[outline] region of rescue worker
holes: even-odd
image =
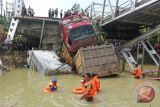
[[[85,87],[85,91],[83,95],[82,94],[81,99],[85,99],[87,101],[93,101],[93,97],[96,93],[96,89],[95,84],[92,80],[91,75],[90,73],[86,73],[85,76],[85,82],[86,80]]]
[[[50,8],[48,12],[48,17],[51,18],[52,14],[52,9]]]
[[[55,18],[58,18],[58,8],[56,8],[55,11]]]
[[[55,10],[53,9],[51,9],[51,18],[54,18],[55,14]]]
[[[95,73],[92,74],[92,79],[95,83],[96,87],[96,91],[99,92],[100,88],[100,80],[98,78],[97,74]]]
[[[54,92],[57,91],[57,87],[58,89],[57,84],[57,80],[55,79],[54,78],[50,84],[49,83],[50,91]]]
[[[141,68],[138,67],[138,64],[135,64],[135,70],[132,71],[132,74],[135,76],[133,77],[139,79],[141,77],[142,73]]]

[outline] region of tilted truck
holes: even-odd
[[[70,64],[73,68],[75,67],[79,74],[83,74],[88,72],[93,73],[91,72],[97,73],[100,77],[112,75],[121,73],[120,72],[120,68],[118,60],[116,55],[114,51],[114,47],[110,45],[106,45],[96,46],[93,45],[96,40],[96,34],[94,30],[93,26],[91,22],[85,14],[75,14],[63,19],[60,23],[61,29],[61,39],[63,43],[63,44],[60,51],[60,57],[65,60],[66,63]]]

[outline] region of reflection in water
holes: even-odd
[[[119,107],[117,106],[124,107],[149,107],[150,103],[153,107],[158,107],[160,104],[159,100],[158,100],[160,97],[159,93],[156,95],[155,100],[148,104],[138,104],[135,99],[136,95],[135,91],[136,87],[142,83],[147,81],[153,83],[159,90],[160,86],[160,82],[158,81],[151,80],[147,79],[148,78],[137,80],[139,79],[133,79],[131,75],[127,73],[123,73],[116,77],[108,78],[101,78],[101,91],[94,97],[94,101],[92,102],[87,102],[84,100],[80,100],[81,95],[77,95],[71,92],[72,88],[80,87],[80,76],[71,74],[65,75],[57,75],[53,78],[57,78],[58,91],[55,93],[48,94],[43,92],[43,88],[46,87],[53,77],[52,76],[47,76],[45,77],[40,75],[40,73],[31,70],[25,69],[18,69],[11,71],[0,77],[0,107],[10,107],[15,104],[15,107]]]
[[[135,85],[136,87],[140,85],[142,83],[141,80],[142,79],[134,79],[135,83]]]

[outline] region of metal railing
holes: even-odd
[[[140,0],[142,1],[134,0],[124,0],[126,1],[122,0],[124,1],[120,0],[122,1],[120,3],[119,0],[115,0],[116,4],[114,6],[113,3],[111,5],[111,0],[104,0],[103,5],[102,13],[101,17],[102,15],[101,26],[104,22],[105,23],[108,21],[114,20],[115,18],[124,14],[127,12],[132,11],[136,10],[134,9],[142,5],[144,5],[149,2],[152,1],[154,2],[154,0]],[[105,13],[109,13],[109,15],[107,15],[107,16],[111,15],[111,17],[106,17],[106,15],[103,14]]]

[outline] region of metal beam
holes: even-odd
[[[131,8],[133,3],[132,1],[133,0],[129,0],[131,4]]]
[[[93,10],[93,6],[91,6],[91,10],[90,15],[92,17]]]
[[[85,13],[90,7],[91,9],[91,5],[89,5],[85,10]]]
[[[118,14],[119,10],[119,5],[118,7],[119,1],[120,0],[117,0],[116,5],[115,12],[114,16],[115,14],[115,18]]]
[[[112,15],[112,19],[114,19],[114,13],[112,7],[110,0],[108,0],[109,7]]]
[[[104,19],[104,15],[105,9],[106,0],[104,0],[102,13],[100,24],[102,24]]]
[[[104,6],[104,4],[96,3],[94,1],[94,5],[100,6]],[[110,7],[115,8],[117,6],[112,6]],[[105,6],[107,7],[110,6],[106,4]],[[122,9],[126,9],[124,8],[119,8]],[[118,1],[119,1],[120,0],[118,0]],[[88,5],[88,7],[89,7],[89,6]]]
[[[116,50],[120,50],[124,48],[132,46],[132,45],[144,40],[148,39],[160,33],[160,26],[157,26],[157,27],[147,32],[142,35],[139,36],[134,39],[123,45],[118,49]]]
[[[136,8],[137,6],[137,0],[134,0],[133,4],[133,8]]]
[[[93,13],[92,16],[96,15],[95,14],[94,1],[92,7],[93,11],[92,9]]]
[[[152,23],[148,23],[139,21],[125,20],[120,20],[121,22],[130,23],[143,25],[152,25]]]
[[[152,12],[143,11],[139,11],[139,13],[143,13],[149,15],[157,16],[160,17],[160,14],[159,14]]]

